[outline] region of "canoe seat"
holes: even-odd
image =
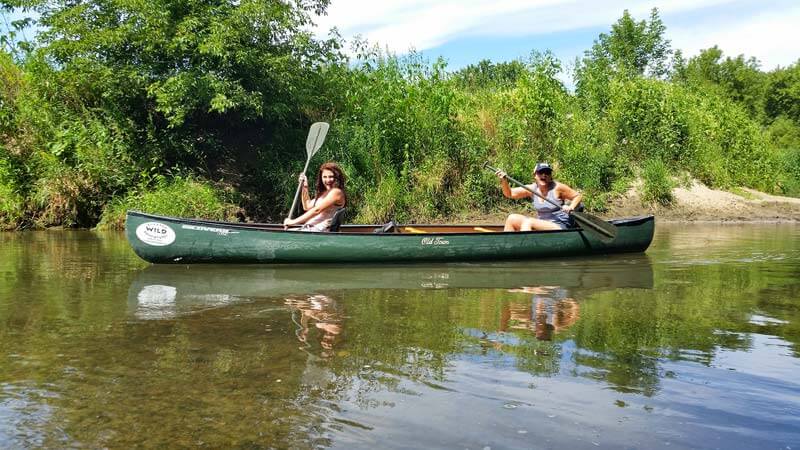
[[[393,233],[397,231],[397,226],[393,219],[387,223],[383,225],[380,227],[374,229],[373,232],[375,234],[382,234]]]
[[[334,213],[332,219],[331,224],[328,230],[330,232],[338,232],[341,226],[346,209],[346,207],[339,207]]]

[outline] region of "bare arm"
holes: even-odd
[[[510,198],[515,199],[519,199],[530,198],[533,194],[529,191],[521,187],[511,188],[511,194]],[[531,185],[526,185],[531,189],[535,189],[535,186]]]
[[[508,198],[515,199],[529,198],[533,195],[527,190],[523,188],[519,187],[511,188],[506,177],[506,173],[500,170],[495,173],[501,180],[501,188],[504,196]],[[534,189],[534,186],[528,185],[529,188]]]
[[[582,193],[576,191],[569,186],[562,183],[558,183],[557,190],[559,197],[563,200],[569,200],[571,204],[562,206],[562,210],[568,213],[576,209],[579,205],[582,199]]]
[[[340,188],[333,188],[323,199],[317,202],[302,215],[294,219],[288,219],[284,220],[284,226],[291,226],[303,224],[313,217],[314,217],[332,205],[344,205],[344,194]]]
[[[304,173],[299,176],[299,180],[302,184],[301,193],[301,197],[303,209],[305,211],[309,210],[312,206],[311,200],[310,198],[308,186],[308,181]]]

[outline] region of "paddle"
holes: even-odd
[[[311,159],[314,154],[320,149],[324,141],[329,128],[329,124],[325,122],[316,122],[311,125],[306,143],[307,159],[302,173],[305,175]],[[302,186],[302,182],[298,182],[298,186],[289,214],[289,219],[292,219],[300,193]]]
[[[600,241],[607,243],[613,241],[616,237],[618,231],[616,226],[600,218],[587,213],[576,211],[570,211],[569,214],[584,228],[588,231],[593,232]],[[519,181],[507,175],[505,178],[522,188],[530,192],[540,198],[561,209],[561,206],[538,193]],[[489,165],[486,161],[483,167],[496,172],[500,170]]]

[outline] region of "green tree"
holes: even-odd
[[[99,0],[79,3],[64,1],[35,3],[43,30],[39,37],[41,48],[46,58],[60,68],[59,76],[87,107],[102,107],[133,120],[141,127],[158,136],[171,129],[169,141],[174,141],[177,133],[196,141],[191,146],[203,151],[225,137],[221,131],[235,131],[243,121],[264,120],[272,124],[290,121],[297,117],[297,105],[304,104],[312,94],[313,67],[332,61],[337,44],[333,41],[317,42],[302,28],[310,23],[310,14],[323,12],[329,0],[265,1],[146,1],[124,0],[109,2]]]
[[[453,74],[453,78],[461,87],[470,89],[494,87],[497,88],[507,88],[513,86],[522,75],[527,71],[524,63],[520,61],[493,63],[489,59],[485,59],[475,64],[471,64],[457,71]]]
[[[608,68],[614,73],[630,77],[646,75],[654,77],[663,77],[668,74],[670,57],[672,53],[669,40],[665,39],[665,27],[658,14],[658,10],[654,8],[651,12],[649,20],[635,21],[626,9],[622,17],[613,25],[609,34],[601,33],[590,50],[586,52],[583,63],[588,66],[595,64]]]
[[[633,77],[646,76],[662,78],[668,74],[672,52],[669,40],[665,38],[665,27],[658,14],[658,10],[654,8],[651,12],[649,20],[635,21],[626,9],[618,22],[612,25],[610,33],[601,33],[590,50],[586,51],[583,58],[576,61],[575,81],[577,93],[586,105],[604,112],[609,102],[609,87],[613,78],[629,79]]]
[[[130,188],[162,174],[190,173],[255,193],[245,197],[257,217],[271,214],[259,205],[281,206],[263,198],[283,197],[284,186],[264,173],[270,162],[292,164],[295,154],[287,151],[311,121],[321,119],[330,102],[317,94],[328,69],[342,63],[337,36],[324,40],[314,40],[309,29],[313,15],[323,13],[330,0],[256,1],[91,0],[86,2],[29,0],[3,0],[3,9],[22,7],[37,13],[39,29],[35,51],[23,63],[31,82],[30,114],[17,117],[30,123],[40,142],[48,146],[39,178],[90,181],[62,189],[81,197],[89,193],[96,197],[87,216],[91,221],[110,196],[122,194],[120,185]],[[113,186],[97,185],[116,169],[124,165],[130,170]],[[39,188],[41,205],[52,204],[52,190],[44,181]],[[97,176],[85,176],[88,169]]]
[[[754,119],[762,115],[766,81],[765,75],[760,69],[758,60],[753,57],[747,58],[743,55],[739,55],[735,58],[727,57],[723,60],[723,51],[715,46],[708,49],[703,50],[696,56],[690,59],[685,70],[676,79],[704,89],[716,90],[723,95],[743,105]]]
[[[765,113],[768,119],[773,120],[781,116],[784,116],[790,119],[800,127],[800,60],[799,60],[788,67],[776,69],[768,75],[768,78],[765,97]]]

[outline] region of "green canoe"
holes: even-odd
[[[592,233],[578,228],[566,230],[523,232],[503,232],[500,225],[397,225],[390,233],[376,233],[380,225],[343,225],[338,232],[315,233],[287,230],[276,224],[247,224],[167,217],[129,211],[126,220],[126,237],[137,255],[148,262],[161,264],[218,263],[358,263],[474,261],[503,260],[645,251],[651,243],[654,231],[654,217],[648,216],[609,221],[619,229],[613,242],[604,243]]]

